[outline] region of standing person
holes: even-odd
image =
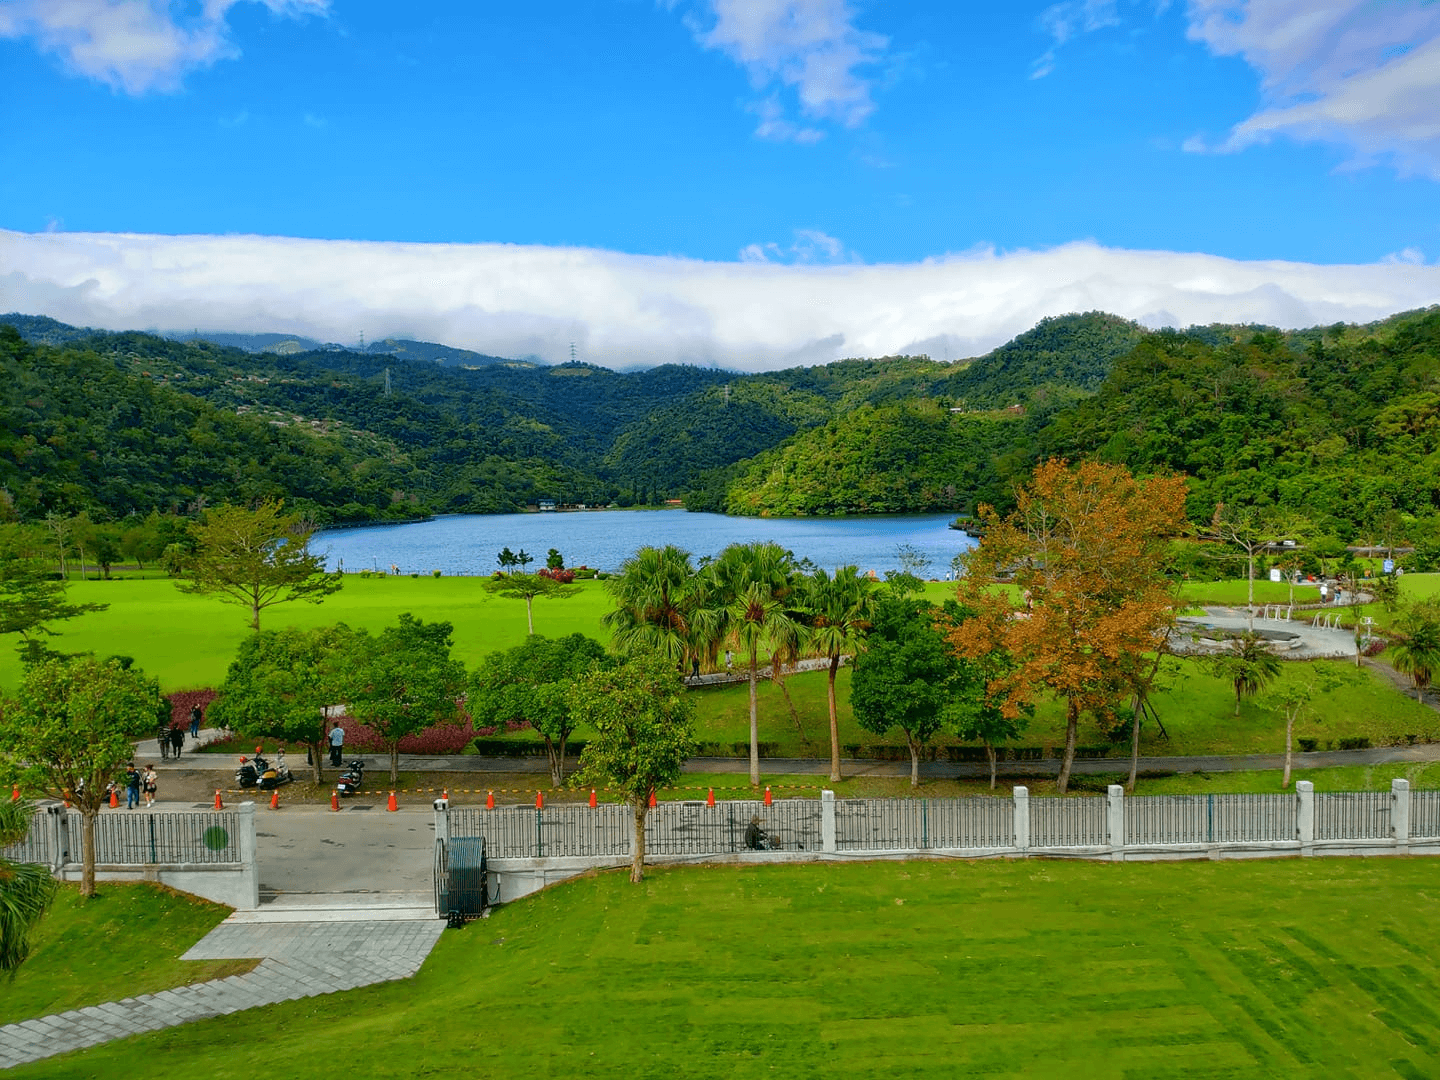
[[[196,704],[191,707],[189,718],[190,724],[190,735],[198,739],[202,715],[199,705]]]
[[[184,747],[185,737],[184,729],[180,727],[172,727],[169,732],[173,755],[178,760]]]
[[[129,765],[125,775],[126,789],[126,804],[128,810],[138,807],[140,800],[141,775],[133,762]]]
[[[152,765],[148,765],[144,771],[142,779],[142,790],[144,794],[146,808],[152,808],[154,803],[157,790],[157,774]]]
[[[330,763],[332,767],[340,767],[342,751],[344,740],[344,731],[339,722],[336,720],[329,735],[330,753]]]
[[[158,741],[162,761],[168,758],[171,745],[171,727],[162,724],[157,731],[157,743]]]

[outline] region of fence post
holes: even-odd
[[[1410,820],[1411,798],[1409,781],[1405,779],[1393,779],[1391,786],[1392,805],[1391,816],[1392,835],[1397,845],[1403,848],[1407,848],[1410,834]]]
[[[247,880],[243,883],[244,895],[250,902],[246,905],[239,905],[248,910],[256,910],[259,906],[259,876],[257,854],[255,815],[255,805],[253,801],[241,802],[237,808],[236,826],[240,860],[244,867],[243,874]]]
[[[821,835],[823,852],[832,853],[837,851],[836,811],[835,793],[831,790],[825,789],[821,791]]]
[[[1017,786],[1013,788],[1014,810],[1014,846],[1021,851],[1028,850],[1031,838],[1029,794],[1027,786]]]
[[[435,799],[432,804],[433,810],[435,834],[437,840],[443,842],[448,849],[451,837],[450,828],[450,821],[448,811],[448,799]]]
[[[44,826],[45,847],[52,874],[59,871],[64,867],[66,853],[63,838],[67,812],[62,805],[57,804],[46,807]]]
[[[1296,818],[1297,838],[1301,845],[1301,854],[1312,855],[1315,836],[1315,810],[1313,782],[1301,780],[1296,782],[1295,789],[1298,802]]]
[[[1119,785],[1107,785],[1107,842],[1111,849],[1112,857],[1115,861],[1123,861],[1125,844],[1124,789]]]

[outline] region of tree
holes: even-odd
[[[1210,538],[1241,548],[1247,560],[1247,628],[1252,634],[1254,629],[1254,597],[1255,563],[1257,556],[1285,537],[1286,524],[1276,512],[1253,506],[1239,507],[1218,503],[1210,525]]]
[[[1440,670],[1440,602],[1432,600],[1414,603],[1397,622],[1399,639],[1390,646],[1390,661],[1396,671],[1410,676],[1418,701],[1423,701],[1423,691],[1433,682],[1435,673]]]
[[[316,783],[322,781],[322,764],[326,756],[325,726],[329,708],[343,702],[347,653],[354,647],[355,635],[344,623],[307,630],[288,628],[277,631],[257,631],[242,642],[219,689],[219,695],[207,710],[210,723],[259,736],[306,745],[309,751]]]
[[[1186,487],[1183,478],[1162,476],[1137,481],[1125,467],[1088,460],[1072,468],[1058,459],[1038,465],[1030,483],[1016,494],[1016,510],[1002,520],[990,505],[980,507],[986,533],[969,558],[958,594],[972,614],[957,624],[949,637],[960,655],[978,659],[998,647],[1015,660],[1013,668],[991,681],[989,690],[1008,717],[1014,718],[1042,687],[1066,700],[1066,745],[1057,787],[1062,794],[1068,789],[1081,712],[1109,708],[1127,689],[1136,658],[1162,646],[1172,600],[1165,572],[1170,538],[1183,531]],[[1015,590],[994,589],[992,582],[1013,576]]]
[[[82,815],[82,895],[88,897],[95,893],[94,824],[104,800],[106,786],[133,756],[133,739],[153,735],[158,725],[169,721],[169,705],[162,700],[157,682],[113,660],[100,663],[92,657],[46,660],[28,668],[15,699],[6,703],[0,721],[0,753],[27,789],[70,802]]]
[[[0,558],[0,634],[16,634],[21,638],[17,647],[23,659],[32,662],[54,655],[45,645],[43,638],[57,634],[47,625],[53,622],[70,619],[89,612],[104,611],[109,605],[101,603],[72,604],[65,601],[66,582],[53,580],[44,565],[34,560],[3,554]]]
[[[507,572],[516,565],[517,560],[515,555],[506,545],[497,556],[497,562],[501,568],[502,573]]]
[[[315,529],[298,514],[285,514],[280,500],[265,500],[252,510],[232,505],[208,511],[202,521],[191,527],[196,549],[184,567],[185,580],[176,583],[181,592],[219,595],[220,600],[249,607],[251,630],[260,630],[260,611],[275,604],[299,600],[317,603],[343,586],[343,575],[326,573],[322,556],[312,554],[307,547]]]
[[[407,612],[400,615],[396,625],[387,627],[374,637],[362,629],[345,652],[344,693],[348,713],[380,734],[390,757],[390,779],[393,786],[398,780],[399,740],[457,716],[457,698],[464,692],[466,676],[463,663],[451,657],[453,625],[448,622],[426,623]]]
[[[634,837],[631,882],[641,882],[645,857],[645,833],[649,796],[657,789],[674,783],[695,748],[693,733],[694,701],[686,694],[681,677],[667,657],[656,653],[635,654],[616,667],[595,669],[570,689],[570,708],[576,721],[596,731],[583,752],[575,782],[591,785],[609,784],[619,788],[634,812]]]
[[[534,561],[533,557],[526,553],[522,547],[514,556],[515,564],[519,567],[522,574],[527,572],[524,568]]]
[[[689,658],[702,652],[715,632],[715,613],[709,608],[703,580],[697,575],[688,552],[672,545],[642,548],[623,563],[618,575],[607,582],[617,607],[602,619],[611,631],[615,648],[622,653],[659,652],[679,669]]]
[[[533,635],[533,600],[537,597],[563,600],[580,592],[580,586],[566,584],[541,574],[529,574],[516,572],[500,578],[492,578],[484,583],[485,589],[492,594],[507,598],[522,599],[526,601],[528,634]]]
[[[857,655],[864,647],[866,632],[870,627],[875,605],[875,587],[873,581],[860,573],[858,566],[848,565],[837,569],[833,578],[823,569],[817,569],[811,576],[801,579],[801,600],[808,624],[810,646],[829,658],[827,693],[831,748],[831,782],[841,781],[840,753],[836,691],[836,679],[842,655]]]
[[[558,549],[552,547],[548,550],[546,560],[546,568],[551,570],[564,569],[564,557]]]
[[[47,866],[0,859],[0,975],[12,977],[28,955],[30,934],[48,909],[56,891],[56,884]],[[35,806],[27,800],[0,802],[0,850],[25,842]]]
[[[991,791],[995,789],[997,781],[997,747],[1020,736],[1033,716],[1033,708],[1027,705],[1014,715],[1009,715],[990,690],[991,685],[999,682],[1014,669],[1014,660],[1002,649],[995,649],[976,659],[961,658],[952,651],[956,667],[945,725],[963,741],[979,741],[986,750]],[[935,625],[949,647],[949,635],[958,623],[971,614],[953,601],[947,601]]]
[[[1209,673],[1231,683],[1235,694],[1235,716],[1239,717],[1242,700],[1256,696],[1279,676],[1281,662],[1264,639],[1253,632],[1247,632],[1230,640],[1222,651],[1201,659],[1202,664]]]
[[[879,735],[898,727],[905,737],[912,764],[911,785],[919,786],[919,752],[955,713],[956,699],[974,691],[984,695],[985,685],[949,647],[945,637],[935,624],[940,611],[928,603],[907,598],[889,597],[879,600],[865,650],[855,658],[851,684],[851,704],[855,719],[863,729]]]
[[[772,541],[728,545],[708,568],[722,622],[719,636],[747,659],[749,694],[750,778],[752,786],[759,786],[758,719],[757,679],[760,653],[768,654],[774,675],[786,659],[797,655],[802,628],[794,610],[796,573],[793,554]]]
[[[490,653],[471,676],[468,703],[472,718],[477,725],[497,725],[504,722],[528,721],[545,739],[553,787],[559,787],[563,781],[567,742],[575,727],[568,690],[597,666],[605,666],[610,658],[601,644],[577,632],[559,640],[534,635],[512,649]]]
[[[1282,716],[1285,721],[1285,759],[1281,788],[1289,788],[1292,770],[1293,729],[1297,720],[1307,717],[1316,717],[1315,700],[1334,689],[1342,682],[1338,675],[1310,664],[1311,671],[1306,675],[1285,681],[1260,699],[1261,706]]]

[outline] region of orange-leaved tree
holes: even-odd
[[[1066,746],[1057,788],[1065,793],[1074,761],[1079,717],[1087,710],[1104,709],[1128,691],[1136,658],[1163,645],[1172,600],[1165,575],[1169,539],[1184,530],[1186,482],[1176,475],[1137,479],[1123,466],[1089,461],[1070,467],[1063,459],[1040,463],[1028,485],[1018,493],[1016,509],[1003,520],[989,505],[979,508],[987,527],[981,543],[969,556],[959,592],[962,603],[975,613],[950,631],[951,644],[962,656],[979,657],[996,648],[1006,649],[1014,664],[988,688],[1007,716],[1017,716],[1041,689],[1048,689],[1067,703]],[[994,587],[997,581],[1013,580],[1014,589]]]

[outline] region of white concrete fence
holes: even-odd
[[[96,880],[151,880],[240,909],[258,908],[259,892],[254,804],[246,802],[231,810],[216,811],[101,813],[95,824]],[[60,880],[79,880],[82,873],[82,818],[78,812],[53,803],[35,813],[27,840],[0,852],[6,859],[44,864]]]
[[[1388,792],[1315,793],[1309,781],[1296,782],[1294,793],[1125,797],[1121,786],[1111,786],[1104,798],[1032,798],[1025,787],[1015,787],[1010,798],[904,799],[839,799],[826,790],[819,800],[781,800],[768,807],[759,802],[666,802],[649,811],[646,833],[646,860],[657,864],[705,861],[810,861],[938,855],[950,857],[1070,857],[1117,861],[1331,855],[1440,854],[1440,791],[1411,791],[1408,781],[1394,780]],[[596,807],[565,805],[542,809],[524,807],[436,810],[436,837],[484,837],[490,873],[500,882],[500,900],[511,900],[593,868],[623,865],[631,858],[634,816],[628,806],[611,803]],[[776,850],[748,851],[744,839],[746,826],[758,816],[762,828],[779,842]]]

